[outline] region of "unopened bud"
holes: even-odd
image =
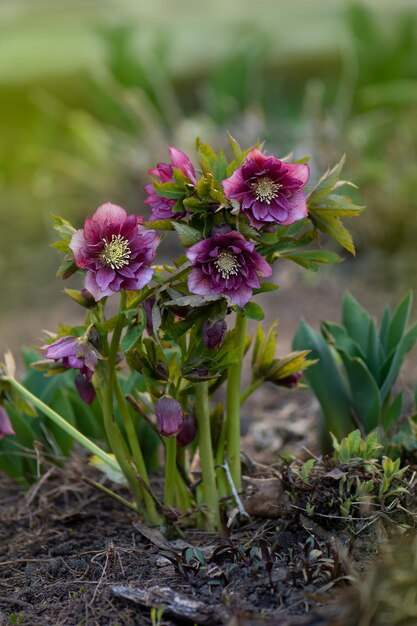
[[[186,446],[193,441],[196,435],[197,429],[197,423],[195,417],[187,413],[184,418],[183,425],[177,437],[178,444],[182,447]]]
[[[184,418],[182,409],[180,403],[170,396],[163,396],[155,403],[155,412],[160,433],[163,436],[170,437],[178,435],[182,427]]]
[[[203,322],[203,342],[206,348],[210,350],[220,347],[227,331],[227,324],[225,319],[214,322],[208,321]]]

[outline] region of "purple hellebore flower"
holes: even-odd
[[[171,160],[170,164],[159,163],[156,168],[149,170],[150,174],[155,177],[158,182],[174,182],[173,173],[174,168],[179,170],[189,179],[192,184],[196,185],[197,182],[194,168],[189,158],[181,151],[174,147],[170,146],[169,149]],[[173,212],[173,208],[178,200],[165,198],[159,195],[153,184],[149,183],[144,188],[148,196],[144,203],[149,205],[151,209],[150,221],[165,219],[176,219],[184,216],[186,212]]]
[[[229,297],[233,304],[243,307],[250,301],[253,289],[260,286],[258,274],[269,278],[272,274],[272,268],[259,253],[254,250],[255,244],[246,240],[241,233],[233,230],[227,233],[216,235],[195,244],[186,251],[186,255],[193,266],[188,278],[188,287],[191,293],[202,295],[220,294]]]
[[[252,226],[256,228],[271,224],[289,225],[307,216],[307,204],[302,188],[307,182],[309,177],[309,166],[305,164],[293,164],[282,161],[273,156],[267,156],[254,147],[247,156],[245,163],[228,178],[222,181],[225,194],[229,200],[238,200],[241,204],[241,210],[248,218]]]
[[[207,349],[212,350],[215,348],[220,348],[227,330],[227,322],[223,319],[213,322],[209,320],[204,321],[203,326],[203,343]]]
[[[94,347],[83,337],[80,338],[72,336],[64,336],[52,343],[41,346],[40,350],[44,351],[47,358],[57,361],[62,360],[62,367],[69,369],[78,369],[87,381],[91,380],[97,364],[98,354]]]
[[[195,417],[187,413],[184,418],[183,425],[177,437],[177,443],[182,447],[186,446],[193,441],[196,435],[197,431],[197,423]]]
[[[10,419],[5,409],[1,406],[0,407],[0,440],[4,438],[5,435],[15,435]]]
[[[155,412],[160,434],[166,437],[170,437],[178,435],[183,425],[184,415],[180,403],[172,397],[167,396],[163,396],[155,403]]]
[[[85,220],[84,228],[77,231],[71,239],[70,246],[74,254],[75,263],[79,268],[87,270],[85,286],[97,301],[118,292],[122,289],[129,290],[138,290],[144,287],[151,279],[154,271],[148,266],[155,257],[157,247],[159,240],[155,231],[151,230],[147,231],[140,225],[144,218],[133,215],[128,215],[124,209],[111,203],[105,203],[98,208],[92,217]]]

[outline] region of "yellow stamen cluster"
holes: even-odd
[[[262,177],[252,184],[252,188],[254,191],[257,200],[269,204],[277,197],[279,190],[282,186],[281,184],[274,181],[268,177]]]
[[[129,264],[129,260],[131,255],[131,251],[129,246],[129,242],[121,235],[117,235],[113,234],[110,243],[103,238],[104,248],[101,254],[101,259],[104,264],[115,270],[121,269],[122,268]]]
[[[226,279],[233,275],[237,275],[240,265],[235,255],[227,250],[223,250],[219,252],[217,259],[213,262],[216,268],[224,279]]]

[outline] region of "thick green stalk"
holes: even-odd
[[[115,392],[117,401],[123,420],[131,450],[135,467],[144,482],[150,486],[146,465],[145,464],[134,424],[122,390],[118,376],[116,374],[115,379]],[[155,505],[154,501],[146,489],[143,489],[143,497],[148,514],[149,521],[153,524],[157,525],[160,521]]]
[[[139,508],[143,498],[143,490],[136,476],[135,470],[131,462],[131,456],[125,441],[114,417],[113,400],[113,393],[114,383],[116,375],[115,371],[120,341],[124,323],[122,312],[124,310],[126,299],[124,292],[121,293],[119,313],[117,319],[110,346],[107,364],[107,377],[106,375],[103,397],[103,419],[108,441],[114,453],[122,471],[126,478]]]
[[[220,526],[220,521],[219,504],[214,465],[213,453],[211,436],[209,403],[208,396],[208,384],[207,381],[195,384],[196,417],[198,428],[198,436],[201,466],[205,500],[208,510],[207,517],[207,530],[217,530]]]
[[[177,475],[176,460],[177,445],[175,437],[164,437],[166,455],[165,464],[165,473],[164,496],[164,502],[167,507],[175,507],[175,480]]]
[[[53,421],[73,438],[90,452],[98,457],[116,471],[120,471],[120,467],[116,460],[89,439],[68,422],[60,415],[34,395],[17,381],[13,378],[6,377],[1,380],[7,381],[12,386],[27,400]]]
[[[237,363],[228,368],[227,389],[227,397],[226,404],[227,410],[226,425],[226,455],[235,489],[239,491],[241,488],[241,472],[240,449],[240,390],[244,348],[247,329],[247,317],[242,313],[237,313],[235,327],[237,331],[237,337],[239,356]]]

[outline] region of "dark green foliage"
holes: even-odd
[[[328,448],[328,432],[332,433],[339,439],[349,434],[355,427],[359,427],[362,433],[368,433],[379,428],[390,443],[398,442],[398,437],[408,439],[408,446],[415,439],[411,422],[402,420],[403,392],[394,389],[404,359],[417,341],[417,323],[407,328],[412,304],[412,293],[408,292],[392,314],[388,308],[384,311],[379,329],[375,321],[350,293],[345,293],[342,304],[342,325],[326,322],[322,323],[321,333],[317,333],[305,322],[301,323],[294,339],[294,346],[298,349],[310,349],[312,357],[318,359],[318,363],[306,371],[306,378],[320,402],[323,414],[322,430],[324,434],[323,447]]]

